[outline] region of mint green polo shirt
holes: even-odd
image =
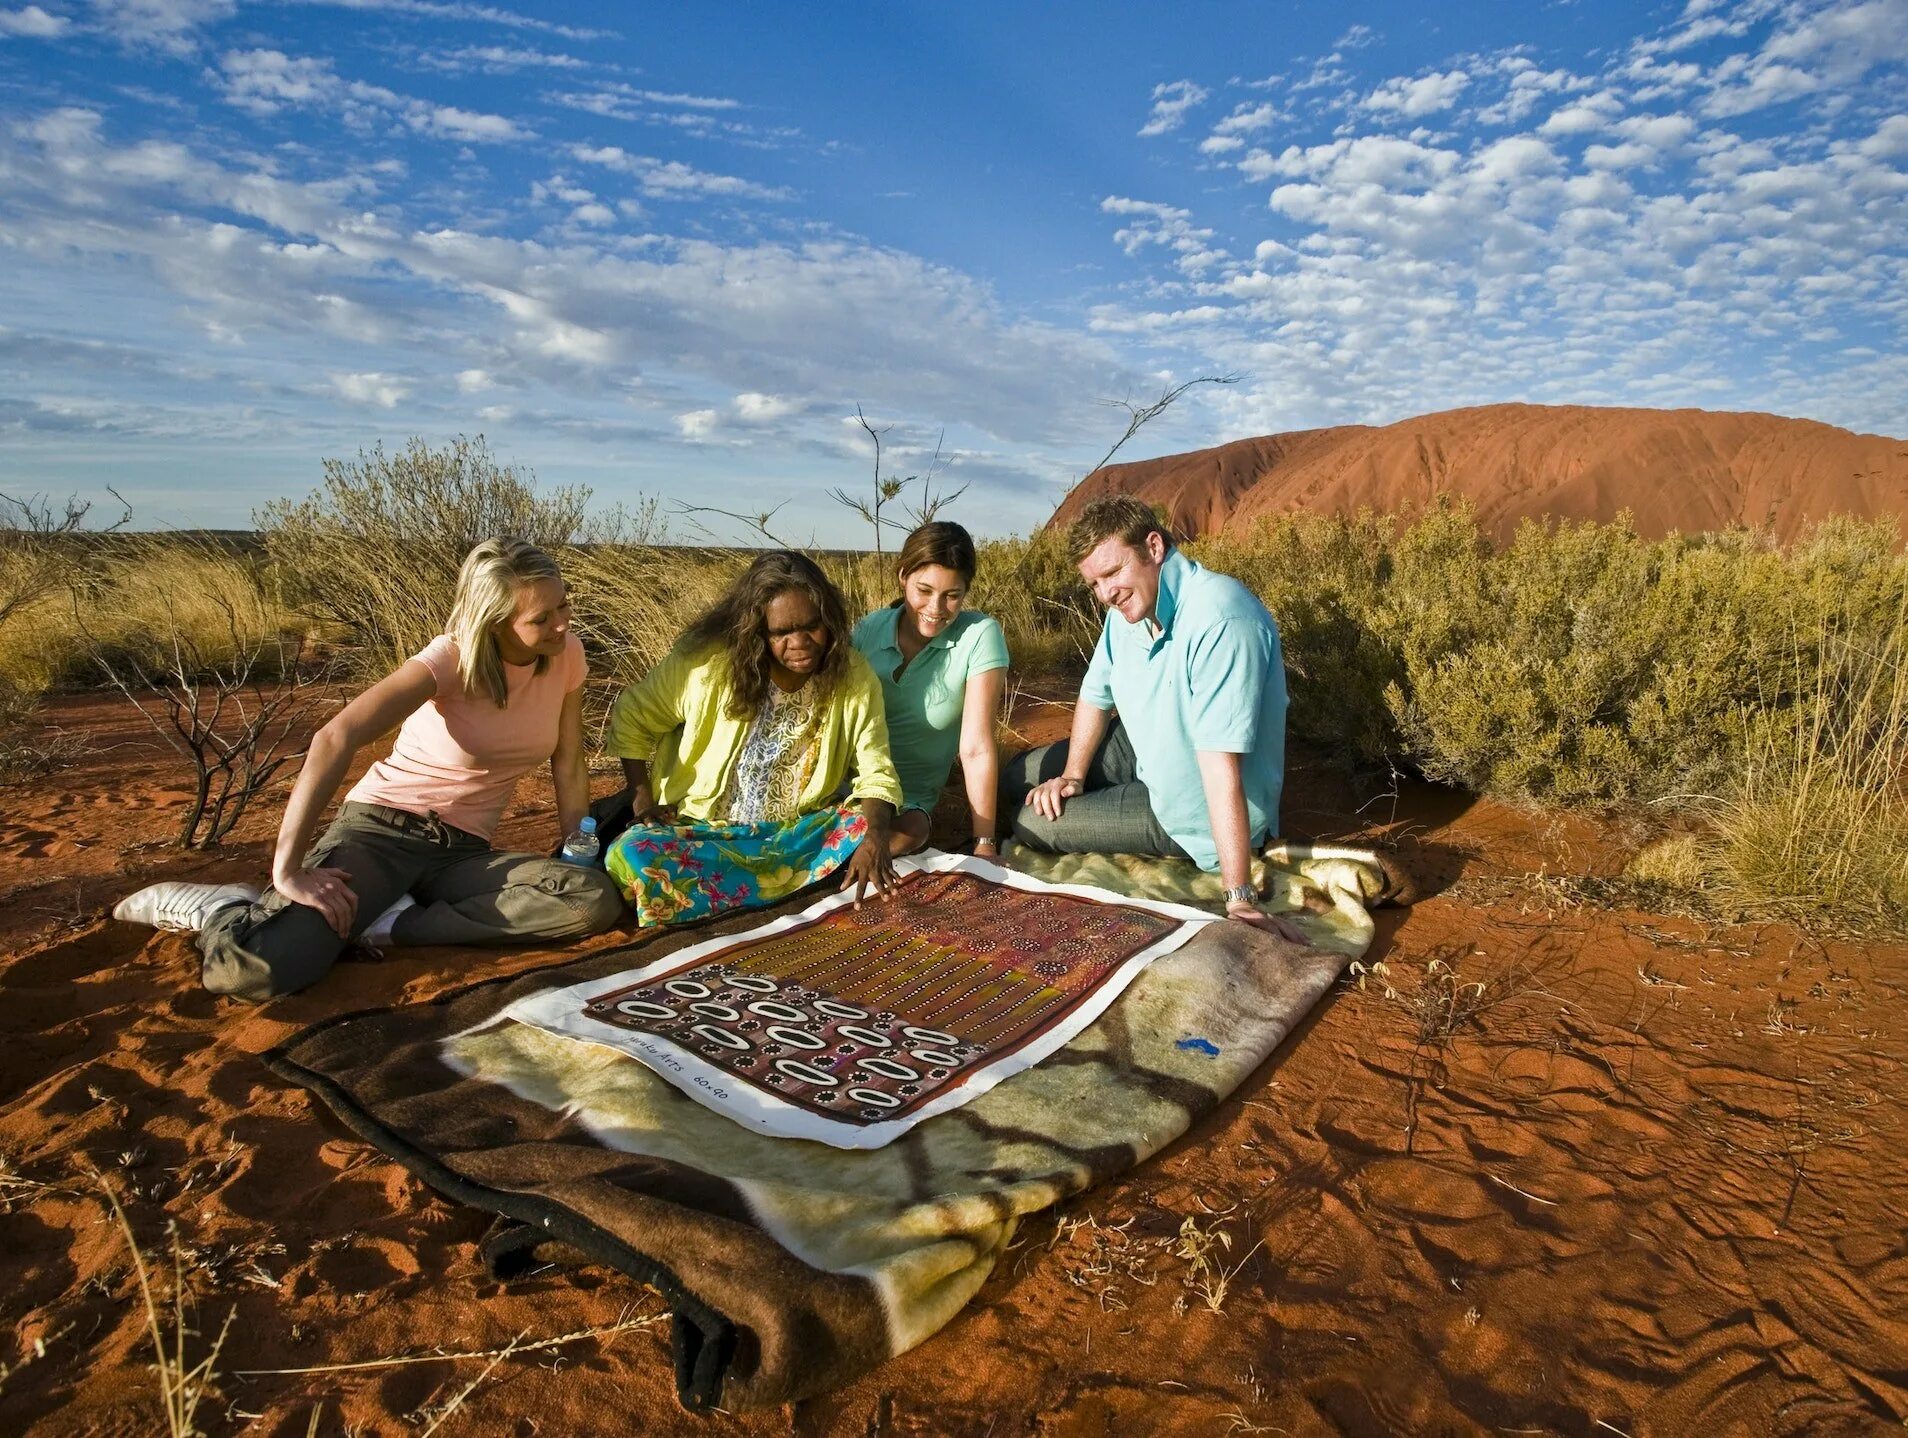
[[[1160,826],[1205,870],[1218,868],[1218,856],[1197,758],[1198,751],[1238,753],[1252,843],[1277,834],[1283,770],[1287,693],[1280,641],[1275,622],[1259,599],[1238,580],[1206,569],[1174,549],[1163,562],[1155,611],[1158,631],[1109,611],[1080,690],[1080,700],[1100,709],[1117,710],[1135,752],[1138,774]]]
[[[897,678],[903,658],[895,633],[902,613],[896,604],[868,614],[853,630],[852,645],[866,657],[880,681],[885,704],[891,754],[903,788],[903,807],[932,811],[958,753],[967,682],[976,675],[1009,667],[1009,656],[1004,634],[996,621],[982,612],[964,609],[945,630],[930,641]]]

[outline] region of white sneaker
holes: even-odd
[[[128,895],[115,905],[111,915],[118,920],[149,925],[164,930],[179,932],[199,932],[215,912],[230,905],[255,903],[261,891],[253,886],[238,883],[221,885],[180,881],[162,881]]]
[[[356,941],[363,946],[381,952],[393,946],[393,926],[398,916],[407,909],[416,907],[416,900],[407,892],[375,918]]]

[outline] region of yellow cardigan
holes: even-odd
[[[687,653],[678,645],[640,681],[625,688],[613,705],[605,748],[612,757],[649,761],[652,787],[657,803],[674,804],[685,818],[707,820],[723,797],[752,722],[728,713],[730,662],[720,645]],[[900,807],[903,796],[890,754],[881,686],[870,665],[852,648],[822,718],[817,763],[798,803],[804,813],[831,803],[853,769],[849,798],[876,798]]]

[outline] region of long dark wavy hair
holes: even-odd
[[[698,649],[715,645],[724,646],[730,659],[731,687],[727,711],[736,718],[751,718],[766,700],[770,682],[771,659],[767,640],[766,611],[775,598],[790,591],[806,594],[816,605],[828,630],[829,643],[821,666],[808,682],[821,685],[820,696],[825,698],[847,665],[849,650],[846,604],[839,590],[814,560],[788,549],[761,552],[711,608],[692,623],[679,641],[679,647]]]

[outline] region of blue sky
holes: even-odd
[[[944,482],[970,486],[951,514],[985,535],[1029,530],[1120,432],[1119,409],[1197,374],[1237,373],[1236,386],[1195,390],[1124,452],[1134,458],[1255,434],[1509,400],[1766,410],[1908,435],[1908,0],[1694,0],[1445,7],[1337,4],[496,5],[458,0],[0,0],[0,489],[125,493],[142,525],[243,525],[260,501],[313,488],[324,457],[471,432],[548,482],[778,515],[785,537],[851,543],[866,529],[825,492],[866,481],[871,450],[852,416],[861,404],[902,473],[921,468],[944,430]]]

